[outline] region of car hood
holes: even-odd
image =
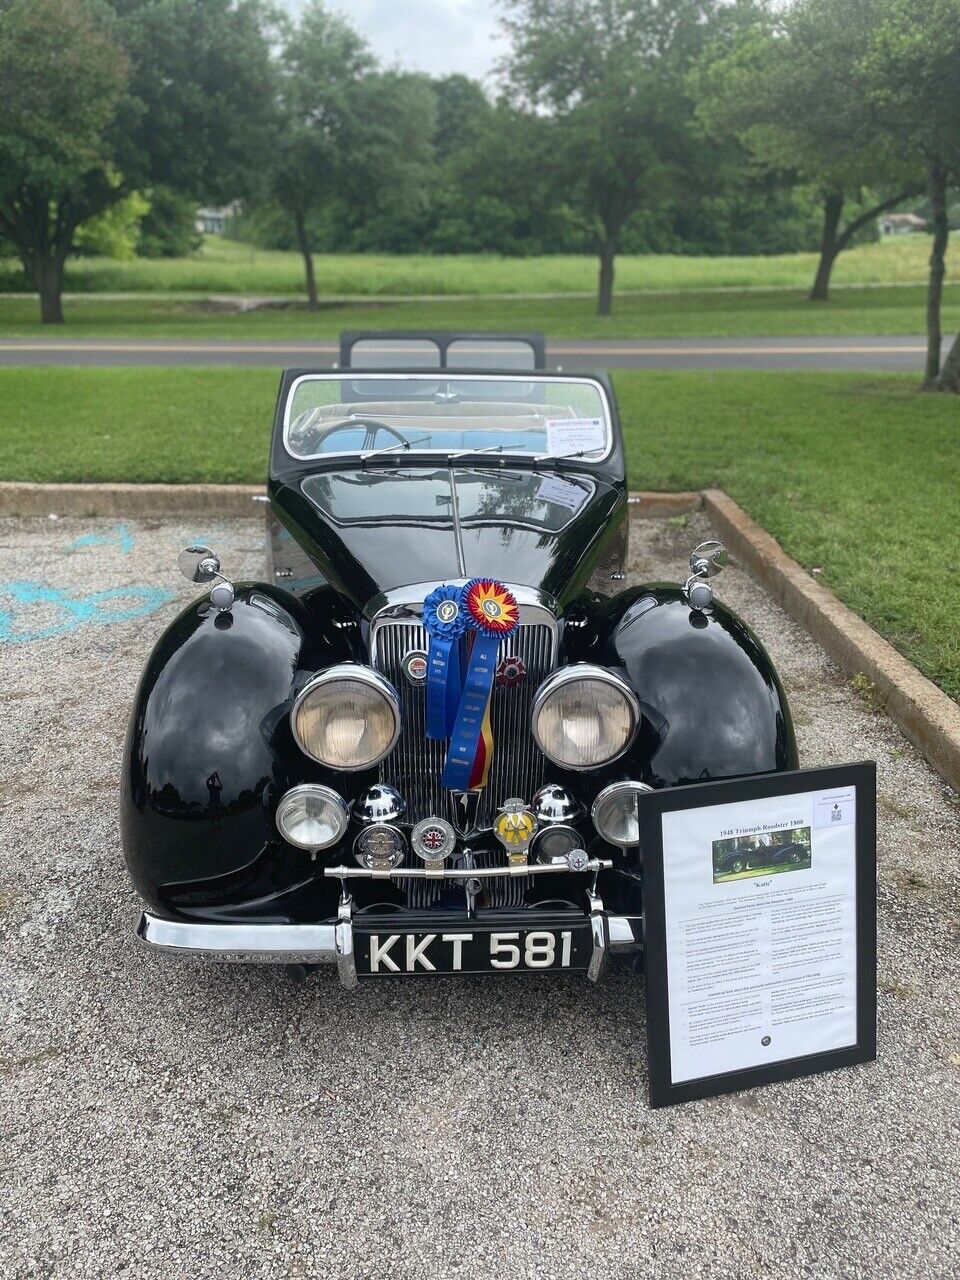
[[[378,593],[410,584],[484,575],[543,590],[563,602],[578,591],[588,579],[610,537],[624,519],[625,492],[584,471],[453,467],[376,467],[319,472],[292,483],[272,485],[273,510],[325,578],[360,609]]]

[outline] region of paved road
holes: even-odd
[[[561,338],[547,345],[553,363],[569,369],[616,368],[635,369],[783,369],[921,372],[926,344],[921,336],[884,337],[825,337],[575,341]],[[337,359],[338,347],[333,341],[307,341],[202,339],[102,339],[0,339],[0,365],[143,366],[189,365],[286,367],[317,364],[327,366]]]
[[[735,566],[717,585],[772,649],[792,701],[806,764],[875,757],[880,775],[880,1059],[875,1064],[662,1111],[648,1111],[640,979],[628,972],[611,973],[597,988],[578,978],[445,979],[341,989],[330,969],[295,987],[278,970],[178,963],[137,950],[130,933],[137,904],[122,869],[116,811],[122,732],[147,647],[194,589],[174,574],[174,554],[187,539],[208,539],[239,577],[261,572],[260,522],[203,523],[0,520],[1,711],[0,870],[0,1274],[6,1277],[253,1280],[299,1277],[494,1277],[692,1280],[848,1280],[955,1275],[960,1239],[960,962],[958,900],[960,806],[889,721],[857,699],[820,650]],[[637,522],[633,577],[677,580],[690,547],[710,531],[699,514],[682,530],[664,522]]]

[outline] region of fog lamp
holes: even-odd
[[[320,784],[301,784],[287,791],[281,799],[276,812],[276,826],[285,840],[298,848],[314,851],[335,844],[343,835],[348,825],[349,815],[346,803],[336,791]]]
[[[636,781],[621,781],[608,786],[597,795],[591,810],[591,815],[595,828],[604,840],[611,844],[624,848],[638,845],[640,841],[639,806],[642,795],[652,790],[649,785]]]

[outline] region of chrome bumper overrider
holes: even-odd
[[[352,900],[346,897],[340,901],[337,924],[216,924],[170,921],[147,912],[142,915],[136,933],[138,940],[147,947],[185,958],[202,958],[218,962],[282,964],[337,964],[341,984],[350,989],[358,985],[353,951]],[[590,893],[589,898],[593,951],[587,975],[593,981],[599,980],[607,954],[638,952],[642,949],[642,917],[609,915],[603,909],[599,898]]]

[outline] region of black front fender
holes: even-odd
[[[795,737],[787,700],[773,664],[757,637],[738,616],[717,601],[704,613],[690,609],[679,587],[660,586],[631,589],[599,609],[583,632],[576,657],[620,670],[639,697],[644,720],[630,752],[603,772],[608,778],[629,776],[658,787],[796,769],[798,765]]]
[[[233,608],[220,614],[205,598],[189,605],[159,639],[148,662],[136,694],[126,739],[121,800],[121,829],[125,856],[134,886],[150,906],[163,912],[182,911],[232,896],[231,883],[246,880],[263,890],[264,875],[283,889],[304,878],[303,855],[278,840],[272,817],[278,795],[296,780],[336,781],[302,755],[293,740],[287,716],[297,689],[317,669],[354,657],[345,634],[324,623],[291,595],[262,585],[239,586]]]

